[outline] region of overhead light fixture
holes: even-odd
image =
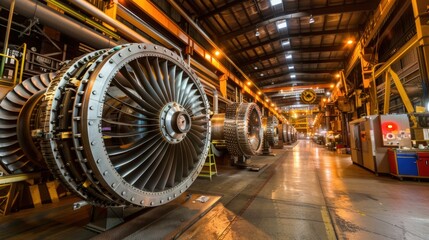
[[[334,86],[336,85],[332,84],[331,83],[330,88],[334,88]]]
[[[332,94],[330,92],[326,92],[326,95],[329,96]]]
[[[257,94],[260,95],[263,93],[260,91],[258,91]]]
[[[284,40],[281,41],[282,46],[290,45],[290,40],[288,39]]]
[[[347,45],[350,45],[354,43],[354,41],[350,39],[347,41]]]
[[[206,52],[205,57],[207,60],[211,60],[211,55],[207,53]]]
[[[217,49],[215,52],[216,57],[217,56],[221,55],[220,54],[220,53]]]
[[[279,30],[287,27],[287,25],[286,20],[281,20],[276,22],[277,28]]]
[[[315,20],[311,14],[310,16],[309,23],[311,24],[315,22]]]
[[[263,77],[265,75],[262,73],[260,73],[260,76]]]
[[[271,103],[271,107],[274,107],[274,103]]]
[[[271,6],[274,6],[282,3],[282,0],[270,0]]]
[[[257,27],[255,34],[256,37],[259,37],[260,36],[260,32],[259,32]]]
[[[338,78],[340,77],[340,74],[336,74],[335,77]]]
[[[253,68],[256,70],[259,68],[256,66]]]
[[[293,74],[289,77],[294,78],[296,78],[296,76],[297,75]]]
[[[295,66],[292,65],[288,66],[289,71],[290,70],[293,70],[295,68],[293,67]]]
[[[286,59],[292,59],[292,54],[286,54]]]
[[[249,80],[247,83],[248,86],[251,86],[251,82]]]

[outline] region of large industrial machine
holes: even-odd
[[[235,160],[235,164],[243,164],[249,158],[257,154],[261,150],[263,143],[263,130],[262,126],[261,113],[257,104],[253,103],[232,103],[227,105],[225,113],[214,114],[211,120],[212,124],[212,140],[219,141],[225,141],[225,145],[229,153]]]
[[[173,200],[187,189],[195,179],[205,161],[210,141],[209,105],[203,88],[195,74],[178,55],[162,47],[149,44],[126,44],[107,50],[100,50],[72,60],[57,73],[56,78],[51,74],[32,78],[15,87],[1,102],[2,120],[2,146],[0,150],[2,165],[11,173],[37,171],[47,168],[71,191],[93,205],[106,206],[157,206]]]
[[[279,143],[279,139],[278,132],[279,132],[278,128],[279,124],[278,119],[274,116],[269,116],[267,117],[263,117],[262,120],[262,125],[264,132],[264,140],[263,145],[262,154],[267,155],[274,155],[272,152],[271,147],[277,146]]]
[[[396,115],[370,115],[350,122],[350,133],[351,153],[353,162],[370,170],[377,174],[380,173],[390,173],[387,151],[390,148],[411,148],[411,138],[409,121],[406,114],[400,114]]]
[[[263,129],[260,109],[256,103],[228,103],[225,113],[214,114],[210,122],[209,104],[201,82],[181,57],[167,49],[156,45],[133,43],[95,51],[70,61],[56,73],[48,73],[32,77],[15,86],[0,102],[0,141],[0,155],[1,165],[8,174],[28,173],[48,170],[69,189],[88,203],[98,206],[157,206],[172,201],[190,186],[204,165],[211,139],[225,141],[228,152],[241,163],[260,152],[263,144],[264,134],[271,145],[277,144],[277,118],[269,117]]]

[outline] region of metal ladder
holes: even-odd
[[[199,177],[206,177],[210,178],[210,182],[212,180],[212,176],[215,175],[217,176],[217,170],[215,158],[212,148],[213,148],[213,145],[214,144],[210,143],[209,150],[207,157],[202,170],[199,175]]]

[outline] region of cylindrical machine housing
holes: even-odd
[[[224,140],[225,138],[224,132],[225,118],[225,113],[221,113],[217,114],[214,114],[211,118],[212,141],[213,140]]]

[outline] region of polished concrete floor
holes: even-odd
[[[258,156],[251,159],[252,164],[264,166],[259,172],[228,166],[218,166],[218,175],[211,180],[204,178],[199,178],[193,183],[188,192],[192,194],[192,199],[198,196],[221,196],[220,200],[205,214],[198,213],[199,217],[175,235],[178,239],[336,239],[429,239],[429,181],[418,181],[411,179],[400,181],[389,176],[376,176],[367,170],[352,164],[350,156],[332,152],[308,140],[300,140],[294,147],[290,146],[280,150],[273,150],[276,156]],[[121,225],[127,227],[131,231],[116,235],[112,233],[114,229],[99,235],[83,227],[89,220],[90,209],[88,205],[77,211],[71,211],[71,204],[79,199],[69,197],[55,204],[47,204],[37,209],[28,209],[6,216],[0,216],[0,239],[88,239],[92,238],[103,239],[154,239],[134,234],[144,228],[151,230],[152,223],[148,223],[144,226],[137,225],[147,220],[132,220]],[[143,214],[151,214],[152,221],[163,222],[161,207],[150,210]],[[166,235],[156,232],[155,239],[161,239]],[[175,225],[174,221],[166,223],[162,226]],[[173,213],[164,213],[172,219]],[[185,220],[177,218],[177,222]]]
[[[256,157],[251,159],[255,163],[268,163],[267,168],[258,173],[247,171],[227,176],[220,169],[219,174],[212,182],[205,180],[198,180],[192,185],[191,189],[224,195],[219,205],[181,236],[181,239],[429,239],[429,183],[412,180],[400,181],[389,176],[376,176],[367,170],[352,164],[350,156],[332,152],[308,140],[300,140],[295,147],[281,150],[274,150],[277,156],[273,157]]]

